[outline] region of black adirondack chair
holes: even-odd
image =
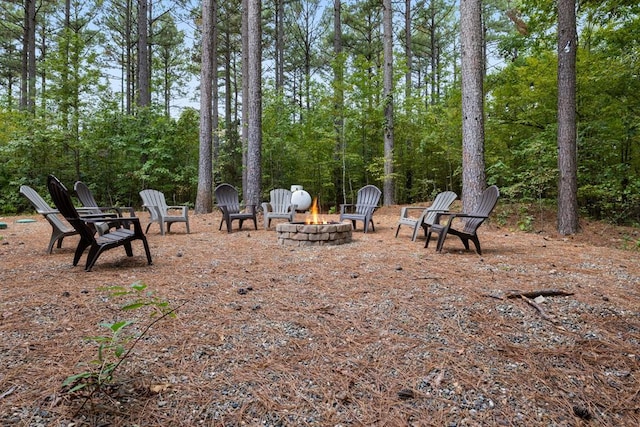
[[[438,239],[436,251],[441,253],[445,239],[448,234],[452,234],[458,236],[461,240],[465,248],[469,251],[469,239],[474,243],[477,253],[481,255],[481,246],[477,234],[477,230],[488,217],[496,205],[499,195],[499,191],[498,187],[494,185],[489,187],[481,194],[475,211],[467,213],[437,213],[433,224],[429,228],[426,238],[425,247],[428,247],[432,232],[438,234]],[[444,224],[440,224],[440,218],[447,215],[450,219]],[[457,228],[453,227],[455,219]]]
[[[90,271],[101,254],[105,251],[120,246],[124,246],[127,256],[131,257],[133,254],[131,242],[135,240],[142,240],[146,255],[148,264],[152,265],[152,259],[146,237],[143,232],[138,217],[106,217],[99,214],[95,215],[80,216],[72,201],[67,189],[55,176],[49,175],[47,185],[54,203],[58,210],[80,235],[80,239],[74,255],[73,265],[76,266],[85,250],[89,247],[85,270]],[[121,226],[99,236],[95,236],[95,228],[89,224],[109,222],[112,226],[116,222],[121,222]],[[127,228],[133,226],[133,229]]]

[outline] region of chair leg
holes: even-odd
[[[432,233],[431,228],[426,234],[425,239],[426,239],[425,246],[423,247],[428,248]]]
[[[80,242],[79,242],[75,252],[73,262],[73,266],[77,265],[83,253],[86,249],[86,248],[90,246],[90,243],[85,240],[81,238]]]
[[[448,233],[447,232],[446,230],[442,230],[439,235],[436,250],[436,252],[441,252],[443,247],[444,242]]]
[[[475,246],[476,250],[479,255],[482,255],[479,239],[478,239],[477,235],[475,236],[473,236],[470,238],[473,242]]]
[[[85,269],[85,271],[89,272],[92,268],[100,255],[102,252],[102,247],[98,246],[91,246],[87,259]]]
[[[129,241],[125,243],[124,244],[126,254],[128,257],[132,257],[133,255],[132,246],[130,241]]]
[[[402,224],[398,224],[395,235],[396,239],[397,238],[401,225]]]
[[[147,257],[148,265],[152,265],[152,260],[149,246],[147,241],[146,238],[141,238],[142,241],[144,246],[146,257]]]

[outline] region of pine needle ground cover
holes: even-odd
[[[9,226],[0,232],[0,424],[22,426],[339,426],[532,426],[574,426],[579,425],[640,426],[640,269],[637,230],[583,221],[581,235],[565,237],[554,234],[553,215],[530,225],[534,232],[520,232],[516,220],[497,222],[500,212],[478,230],[484,255],[465,250],[455,236],[447,239],[442,255],[424,247],[424,238],[411,242],[409,229],[394,238],[400,207],[387,207],[375,212],[375,232],[354,231],[352,243],[338,246],[292,247],[278,244],[274,225],[271,230],[218,231],[219,214],[193,215],[191,235],[178,228],[164,237],[153,226],[148,235],[154,264],[147,267],[142,246],[133,245],[134,258],[127,258],[122,250],[105,251],[91,273],[71,265],[77,237],[70,237],[49,256],[45,251],[50,226],[39,216],[0,217]],[[145,332],[105,384],[92,394],[63,385],[64,380],[92,368],[104,325],[125,325],[132,340]],[[105,289],[128,286],[144,282],[146,289],[176,309],[174,316],[155,322],[147,313],[122,312],[120,302],[106,294]],[[15,222],[27,218],[36,219],[34,223]]]

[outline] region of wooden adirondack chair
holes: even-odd
[[[171,224],[178,222],[185,222],[188,235],[190,232],[188,214],[188,210],[187,206],[171,206],[167,205],[165,197],[163,193],[159,191],[151,189],[147,189],[139,192],[140,196],[143,201],[143,207],[150,213],[150,221],[146,228],[145,233],[149,230],[150,226],[154,223],[159,223],[161,235],[165,235],[165,223],[166,225],[166,232],[170,232]]]
[[[52,198],[58,210],[80,235],[80,239],[74,255],[73,266],[77,265],[84,251],[89,247],[85,269],[90,272],[99,256],[105,251],[120,246],[124,246],[127,256],[133,256],[131,241],[142,240],[146,254],[148,265],[152,264],[151,256],[146,237],[143,233],[139,218],[135,217],[103,217],[94,215],[81,217],[72,202],[67,189],[55,176],[49,175],[47,185]],[[112,222],[121,221],[121,226],[100,236],[95,236],[94,227],[89,226],[95,222]],[[133,224],[133,230],[128,228]]]
[[[61,248],[64,237],[79,234],[61,215],[58,210],[53,208],[32,188],[26,185],[22,185],[19,190],[30,202],[35,209],[40,214],[49,222],[52,227],[52,232],[46,252],[51,253],[54,245],[57,241],[57,248]]]
[[[378,205],[381,194],[381,190],[373,185],[367,185],[358,190],[356,202],[355,204],[340,204],[340,221],[347,220],[351,220],[354,231],[356,228],[356,221],[363,221],[364,234],[368,232],[369,223],[373,231],[375,231],[375,229],[372,217]]]
[[[415,241],[418,235],[420,228],[424,229],[426,237],[428,228],[433,224],[437,213],[440,212],[447,212],[450,206],[457,197],[456,193],[450,191],[446,191],[438,194],[431,205],[427,208],[419,207],[402,207],[395,236],[397,238],[401,225],[406,225],[412,228],[412,241]],[[417,217],[410,214],[416,211],[421,211],[420,215]]]
[[[425,247],[428,247],[431,234],[435,233],[439,235],[436,251],[441,253],[445,239],[448,234],[452,234],[458,236],[464,245],[465,249],[469,250],[469,239],[474,243],[477,253],[481,255],[481,249],[479,240],[477,234],[477,230],[480,226],[488,217],[497,203],[499,196],[499,191],[498,187],[494,185],[489,187],[481,194],[475,211],[468,213],[437,213],[434,222],[429,228],[426,238]],[[447,215],[450,219],[444,224],[440,224],[440,218]],[[460,224],[457,228],[453,228],[454,220],[456,220],[456,225]]]
[[[265,229],[269,228],[272,219],[285,219],[289,222],[293,222],[295,216],[297,205],[291,202],[292,191],[285,189],[274,189],[270,191],[270,201],[262,204],[264,224]]]
[[[232,223],[235,219],[239,221],[239,229],[241,229],[244,221],[247,220],[252,220],[255,228],[257,230],[256,210],[254,205],[247,205],[244,209],[239,201],[239,197],[237,189],[229,184],[224,183],[217,186],[214,191],[217,205],[223,215],[220,223],[219,230],[221,230],[223,222],[226,222],[228,232],[232,232]]]

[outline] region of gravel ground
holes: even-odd
[[[51,255],[44,253],[51,227],[39,216],[1,217],[10,227],[0,231],[0,424],[10,426],[339,426],[640,426],[638,363],[640,359],[639,270],[637,244],[639,230],[583,221],[583,231],[574,237],[557,236],[543,220],[534,224],[535,233],[517,232],[517,218],[507,218],[507,207],[479,230],[483,256],[464,250],[457,238],[448,238],[442,255],[424,247],[424,239],[411,243],[409,230],[401,229],[399,238],[393,238],[400,207],[386,207],[375,213],[375,232],[354,231],[352,244],[301,248],[278,245],[275,230],[218,231],[219,214],[191,215],[191,235],[177,224],[163,237],[154,225],[148,233],[154,264],[147,267],[141,243],[134,242],[134,258],[125,258],[123,250],[115,249],[102,254],[91,274],[71,265],[76,238],[70,237]],[[136,337],[155,319],[150,308],[124,312],[120,308],[128,297],[110,298],[106,286],[127,286],[144,282],[155,297],[177,308],[176,315],[155,322],[117,370],[111,383],[90,396],[61,387],[65,377],[95,368],[98,344],[89,338],[106,334],[100,323],[133,320],[126,333]],[[16,223],[24,218],[35,218],[36,223]]]

